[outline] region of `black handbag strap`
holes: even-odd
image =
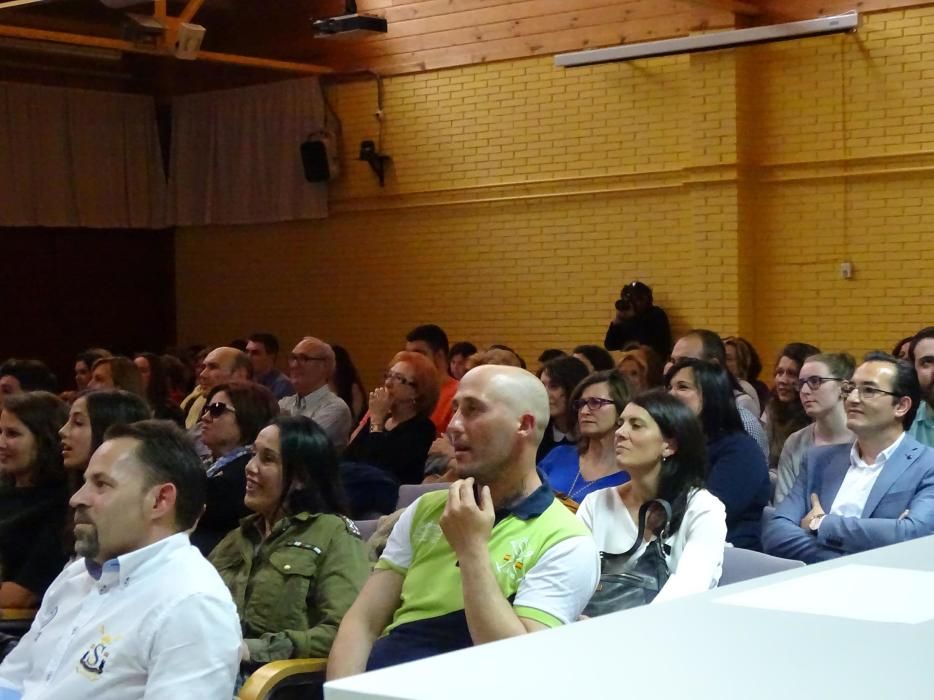
[[[622,556],[628,556],[634,553],[640,547],[645,535],[646,522],[648,513],[653,504],[657,504],[665,511],[665,519],[663,523],[660,527],[653,531],[654,536],[663,538],[667,536],[669,524],[672,517],[671,506],[665,499],[654,499],[641,504],[639,512],[638,533],[634,543],[630,549],[622,553]]]

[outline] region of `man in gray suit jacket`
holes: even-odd
[[[842,387],[847,413],[847,427],[857,436],[854,444],[811,448],[791,492],[764,523],[762,542],[765,551],[774,555],[812,563],[928,535],[934,533],[934,450],[921,444],[904,431],[912,424],[920,398],[920,388],[917,376],[911,364],[881,352],[873,352],[866,355],[850,382],[843,382]]]

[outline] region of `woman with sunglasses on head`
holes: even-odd
[[[242,662],[259,664],[279,659],[327,657],[341,619],[358,594],[370,571],[366,548],[345,516],[346,508],[339,478],[336,451],[326,433],[312,419],[302,416],[279,417],[257,435],[246,470],[245,504],[251,514],[224,538],[208,557],[232,593],[240,617],[244,636]]]
[[[617,466],[614,437],[619,416],[630,398],[630,391],[626,381],[614,369],[592,373],[575,388],[571,397],[571,407],[577,417],[577,445],[558,445],[538,464],[552,489],[563,497],[565,504],[573,511],[588,493],[601,489],[624,484],[630,477]]]
[[[847,353],[825,353],[809,356],[802,366],[798,382],[798,390],[804,411],[812,422],[789,436],[785,443],[779,460],[777,479],[773,501],[777,506],[791,491],[807,452],[812,447],[853,442],[855,437],[846,426],[846,414],[842,386],[844,382],[851,379],[855,369],[855,359]]]
[[[66,553],[63,541],[67,498],[58,431],[65,422],[68,412],[66,404],[53,394],[42,390],[6,396],[0,416],[0,608],[30,608],[38,606],[45,591],[66,563]]]
[[[423,480],[426,456],[437,432],[430,418],[439,394],[437,371],[431,361],[419,353],[403,351],[394,356],[384,376],[384,384],[370,392],[368,418],[355,432],[343,456],[344,461],[363,463],[377,467],[387,472],[400,484],[418,484]]]
[[[768,468],[763,454],[755,440],[745,432],[735,401],[732,382],[726,369],[720,365],[691,358],[684,358],[670,367],[665,377],[669,393],[682,402],[699,418],[706,439],[709,467],[705,479],[706,488],[723,503],[726,509],[727,541],[735,546],[758,551],[761,547],[760,531],[762,510],[767,505],[771,490]]]
[[[246,485],[245,468],[251,457],[251,447],[258,433],[278,415],[279,407],[272,393],[264,386],[251,382],[237,382],[217,385],[208,393],[200,421],[202,430],[201,440],[210,452],[212,461],[207,470],[207,482],[205,510],[190,540],[206,556],[228,532],[237,526],[239,519],[249,514],[243,502]]]
[[[715,587],[720,578],[726,534],[724,505],[703,486],[706,458],[703,434],[695,414],[682,403],[659,388],[636,396],[625,407],[620,416],[615,436],[617,466],[630,474],[630,480],[622,485],[593,492],[584,499],[576,515],[591,529],[600,551],[615,554],[627,552],[637,539],[640,507],[656,498],[670,503],[672,515],[664,540],[670,576],[653,601],[661,601],[699,592]],[[640,557],[654,538],[659,511],[653,511],[647,520],[644,540],[630,557]]]

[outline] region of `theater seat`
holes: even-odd
[[[312,659],[293,659],[276,661],[265,664],[248,677],[237,696],[237,700],[290,700],[294,698],[302,698],[306,700],[312,700],[323,697],[324,674],[327,660],[322,658]]]
[[[367,520],[356,520],[354,522],[360,533],[360,536],[364,543],[366,543],[376,530],[378,526],[378,519],[371,519]]]
[[[804,566],[804,562],[781,558],[754,551],[733,547],[726,547],[724,551],[724,557],[721,577],[719,583],[719,587],[787,570]]]
[[[1,608],[0,611],[0,632],[15,636],[21,636],[26,633],[31,625],[37,611],[36,609]]]
[[[400,486],[399,491],[396,509],[406,508],[418,498],[425,493],[440,490],[447,490],[451,484],[447,482],[434,482],[436,483],[418,484],[405,484]]]

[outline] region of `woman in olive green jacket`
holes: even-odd
[[[244,639],[242,662],[257,664],[279,659],[327,657],[341,619],[354,600],[370,572],[366,550],[352,522],[342,515],[343,499],[339,485],[336,453],[326,434],[315,422],[303,416],[280,417],[260,432],[254,444],[254,453],[246,469],[245,505],[254,513],[246,518],[216,546],[209,557],[230,590],[240,615]]]

